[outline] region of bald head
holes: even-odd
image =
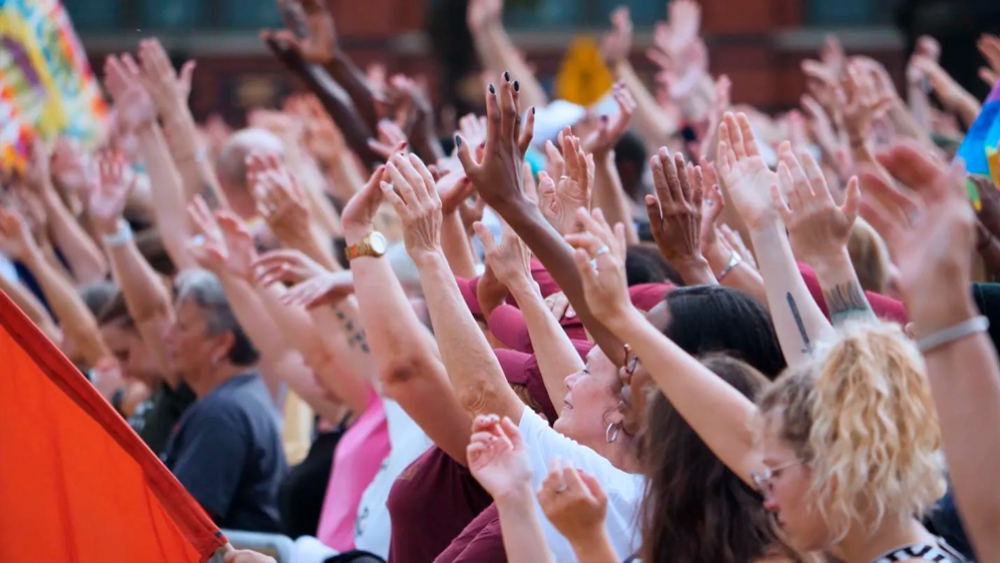
[[[266,130],[257,128],[249,128],[237,132],[228,138],[219,155],[217,163],[217,175],[221,185],[227,196],[239,193],[248,194],[248,188],[246,184],[247,169],[246,164],[246,158],[254,153],[283,155],[283,146],[280,139]]]

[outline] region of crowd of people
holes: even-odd
[[[1000,330],[1000,193],[988,176],[969,175],[954,153],[982,106],[938,65],[939,47],[929,36],[918,41],[901,91],[878,61],[846,54],[834,37],[803,68],[808,88],[799,108],[776,116],[731,103],[729,78],[711,75],[695,0],[672,0],[667,23],[658,24],[650,56],[661,69],[652,87],[632,67],[632,24],[627,9],[615,10],[602,50],[618,82],[601,103],[588,108],[551,100],[502,27],[502,0],[469,0],[468,21],[484,71],[484,114],[444,120],[417,78],[360,70],[340,48],[332,17],[321,0],[278,0],[287,28],[261,33],[272,53],[310,90],[249,114],[247,128],[233,132],[219,118],[197,124],[187,104],[193,63],[177,73],[155,38],[106,61],[102,80],[114,108],[105,141],[90,150],[69,139],[34,143],[25,172],[5,175],[0,191],[0,286],[67,355],[222,529],[282,534],[296,540],[294,563],[632,562],[791,562],[1000,561],[1000,497],[991,468],[1000,466],[1000,375],[995,346]],[[984,36],[982,79],[998,91],[1000,37]],[[270,558],[238,549],[226,561],[252,563]]]

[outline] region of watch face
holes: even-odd
[[[369,244],[372,252],[378,256],[384,255],[388,246],[387,241],[383,234],[378,232],[374,232],[370,235]]]

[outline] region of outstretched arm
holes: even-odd
[[[526,106],[543,107],[548,103],[548,99],[541,85],[522,55],[513,44],[503,25],[502,16],[503,2],[495,0],[470,0],[467,17],[478,55],[486,71],[494,76],[508,70],[512,75],[520,77],[519,90]]]

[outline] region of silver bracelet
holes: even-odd
[[[113,248],[121,246],[133,240],[133,233],[128,223],[123,219],[119,219],[117,231],[110,235],[102,235],[102,241],[107,248]]]
[[[716,276],[717,281],[721,282],[725,276],[729,274],[734,268],[740,264],[743,260],[742,256],[735,250],[733,250],[728,263],[724,269]]]
[[[955,342],[969,336],[987,331],[990,325],[988,317],[983,316],[977,316],[919,339],[916,344],[918,348],[922,353],[926,354],[941,346]]]

